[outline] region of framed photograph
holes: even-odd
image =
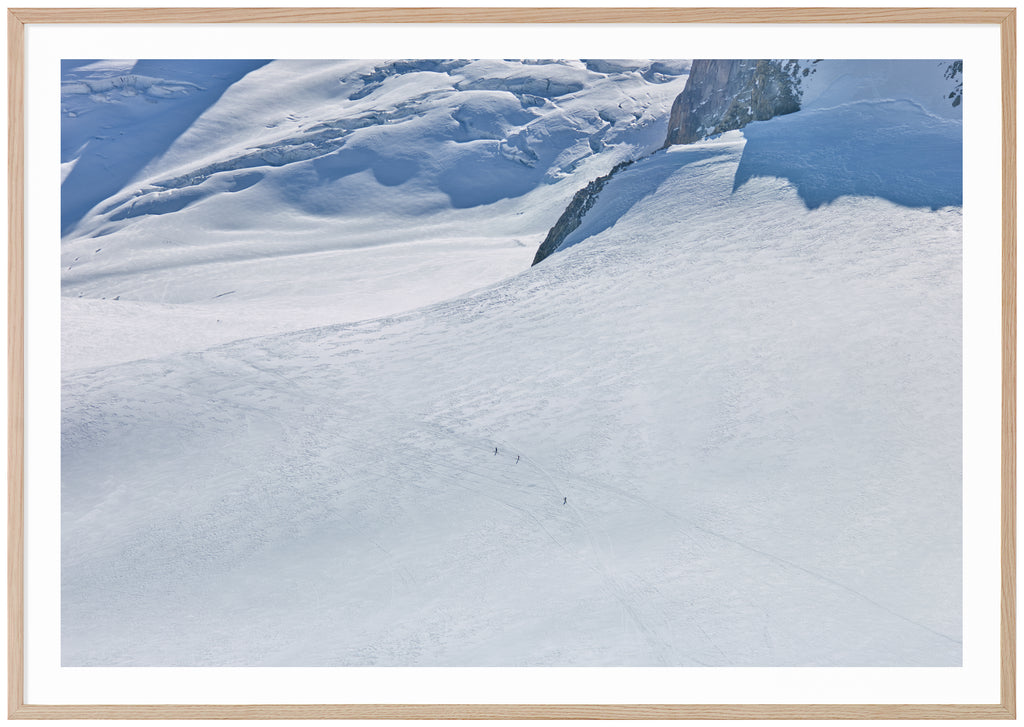
[[[617,718],[1015,718],[1015,11],[1011,9],[224,8],[9,9],[9,713],[12,718]]]

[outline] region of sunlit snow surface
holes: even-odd
[[[68,370],[181,351],[237,338],[398,313],[494,283],[528,266],[541,240],[577,189],[625,159],[640,157],[663,144],[669,107],[686,82],[687,61],[261,61],[66,62],[62,96],[65,233],[61,250],[64,329],[62,365]]]
[[[152,293],[135,300],[76,299],[79,278],[64,278],[74,325],[87,329],[114,307],[139,355],[101,366],[68,366],[67,346],[93,351],[64,321],[62,540],[63,665],[701,666],[952,666],[961,664],[961,210],[944,198],[909,207],[882,195],[842,195],[814,204],[786,173],[741,174],[752,142],[794,128],[795,144],[815,133],[810,111],[697,144],[658,152],[615,176],[564,249],[531,269],[529,246],[518,269],[428,302],[414,293],[387,315],[323,326],[314,311],[304,318],[302,281],[274,280],[255,253],[230,274],[254,290],[252,306],[278,307],[284,332],[252,338],[261,325],[192,299],[180,301],[182,320],[203,322],[190,349],[149,353],[162,328],[174,330],[179,308],[159,301],[161,278],[121,257],[110,264],[122,281]],[[471,261],[491,238],[484,217],[468,233],[378,248],[415,289],[455,252],[444,241],[457,238]],[[910,142],[922,127],[958,148],[959,126],[915,105],[889,127]],[[216,285],[185,250],[178,290]],[[402,287],[374,277],[369,256],[354,302]],[[818,119],[866,135],[874,116],[843,113]],[[328,291],[330,275],[308,265],[313,287]],[[873,171],[887,190],[895,170],[882,164]],[[495,227],[506,231],[515,223],[491,209]],[[537,197],[518,198],[527,217]]]

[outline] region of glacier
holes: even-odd
[[[955,160],[959,118],[922,94],[935,62],[865,68],[824,61],[802,111],[683,146],[662,147],[670,105],[686,80],[684,62],[424,64],[424,62],[267,63],[241,77],[130,182],[86,213],[62,242],[62,663],[66,666],[959,666],[962,659],[961,297],[962,219]],[[327,182],[306,188],[322,155],[228,169],[221,162],[314,136],[339,119],[364,118],[371,105],[410,112],[402,121],[340,129],[359,154],[353,172],[327,150]],[[830,174],[821,154],[801,167],[799,150],[832,134],[878,141],[878,118],[890,118],[888,139],[905,139],[903,165],[870,153]],[[559,251],[531,268],[535,248],[576,190],[623,161]],[[444,188],[444,168],[455,161],[483,187],[504,182],[474,164],[515,168],[506,188],[466,199]],[[406,179],[373,171],[392,127],[417,166]],[[190,187],[204,187],[202,199],[113,219],[134,203]],[[923,180],[933,184],[911,198],[888,192]],[[890,79],[887,86],[854,82],[873,73]],[[354,101],[334,97],[341,77]]]

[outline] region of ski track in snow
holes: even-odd
[[[525,461],[533,465],[543,476],[556,495],[565,498],[565,504],[572,513],[586,535],[589,550],[594,556],[597,568],[607,584],[610,592],[620,603],[638,629],[644,636],[662,666],[671,665],[676,654],[681,653],[667,641],[668,631],[664,628],[659,631],[651,626],[641,611],[641,605],[637,603],[636,599],[620,581],[616,579],[603,554],[603,549],[594,536],[583,515],[574,503],[569,503],[563,489],[559,487],[554,479],[545,469],[528,457],[523,457],[521,461]],[[703,666],[707,664],[691,656],[696,663]],[[507,442],[497,441],[499,445],[507,446]],[[665,614],[658,614],[666,622]]]
[[[612,493],[614,497],[622,497],[633,501],[691,530],[695,530],[724,541],[776,563],[801,572],[839,588],[870,604],[888,615],[911,624],[948,641],[960,645],[961,641],[901,614],[844,583],[791,561],[747,544],[736,538],[701,525],[649,500],[622,490],[605,485],[598,489],[604,494]],[[662,633],[660,642],[655,632],[647,625],[642,623],[636,606],[627,600],[621,585],[616,582],[601,557],[602,550],[594,538],[578,508],[572,503],[567,503],[586,532],[591,550],[597,555],[602,571],[617,595],[638,625],[648,636],[655,647],[664,642],[666,630]],[[568,489],[562,490],[546,470],[527,456],[523,456],[522,461],[529,462],[542,472],[557,496],[561,498]],[[575,482],[570,486],[578,490],[588,489],[584,482]],[[671,615],[659,613],[664,624],[673,620]],[[714,644],[710,637],[701,629],[708,641]],[[662,663],[667,666],[671,661],[663,658]],[[721,656],[726,658],[725,654],[719,649]],[[702,666],[709,665],[698,661]],[[499,444],[507,446],[506,441]]]

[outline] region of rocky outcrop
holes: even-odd
[[[800,80],[814,72],[813,63],[803,66],[797,60],[708,60],[694,60],[686,86],[673,104],[665,146],[689,143],[714,135],[741,128],[752,121],[763,120],[797,111],[800,107]]]
[[[800,107],[800,80],[814,72],[814,61],[804,66],[795,60],[694,60],[686,86],[673,104],[665,146],[694,142],[719,133],[744,127],[748,123],[798,111]],[[570,234],[577,229],[604,187],[616,172],[632,162],[626,162],[616,166],[611,172],[594,180],[577,192],[539,248],[533,261],[535,265],[554,253]]]
[[[963,62],[961,58],[949,64],[944,73],[944,78],[950,81],[952,87],[948,96],[953,107],[959,106],[962,102],[962,80]]]
[[[607,174],[595,179],[576,193],[553,227],[549,231],[545,239],[539,247],[532,264],[536,265],[556,251],[569,235],[579,227],[583,218],[595,203],[600,192],[616,172],[632,164],[632,160],[627,160],[618,164]]]

